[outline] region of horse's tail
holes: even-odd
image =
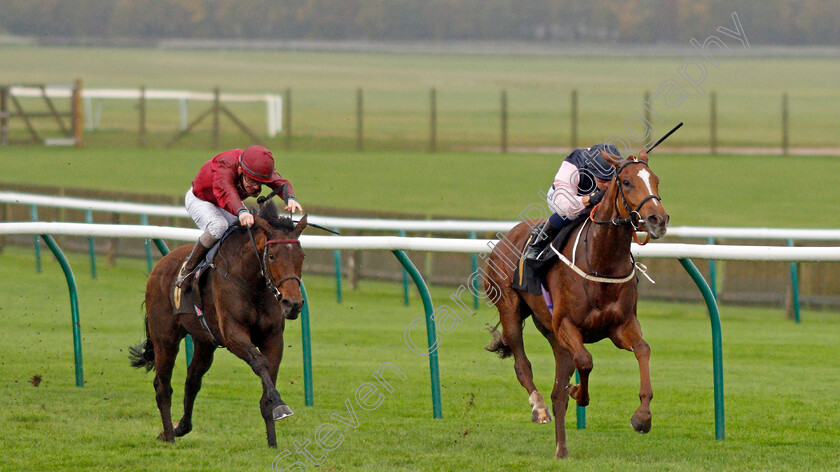
[[[502,359],[510,357],[512,354],[511,348],[505,343],[501,334],[498,330],[501,321],[492,328],[488,326],[488,330],[492,336],[491,342],[484,348],[488,351],[496,353]]]
[[[129,347],[129,358],[132,367],[139,368],[143,367],[147,372],[155,368],[155,359],[154,348],[151,340],[150,339],[148,325],[148,317],[146,316],[144,320],[146,335],[146,340],[135,345]]]

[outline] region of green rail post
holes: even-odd
[[[479,293],[478,278],[474,276],[473,281],[473,287],[474,301],[473,306],[476,311],[479,309],[479,298],[477,294]],[[471,274],[476,274],[478,270],[478,257],[476,253],[472,253],[471,256],[471,267],[472,269]],[[469,231],[469,239],[477,239],[476,231]]]
[[[577,429],[585,429],[586,425],[586,408],[578,405],[576,408],[576,413]],[[580,375],[576,368],[575,373],[576,384],[580,384]],[[555,421],[557,420],[555,417]]]
[[[83,365],[79,315],[77,287],[73,273],[69,263],[63,253],[54,240],[51,235],[43,234],[41,237],[53,253],[61,266],[67,282],[70,297],[72,326],[74,349],[74,356],[76,387],[84,387]]]
[[[429,347],[429,357],[433,414],[433,418],[442,418],[441,394],[440,389],[440,377],[437,352],[436,343],[437,338],[435,326],[433,305],[429,291],[427,286],[421,275],[404,251],[400,250],[394,250],[393,253],[411,276],[420,293],[421,298],[424,304],[427,335],[427,339]]]
[[[718,300],[716,285],[717,276],[716,272],[716,261],[712,259],[708,260],[709,268],[709,281],[710,289],[715,300]],[[715,244],[714,238],[708,237],[707,242],[710,246]]]
[[[191,337],[188,333],[184,340],[185,346],[185,350],[187,367],[189,367],[193,357],[194,353],[194,347],[193,342]],[[170,251],[165,242],[160,239],[153,239],[154,243],[162,255],[167,255]]]
[[[147,264],[148,271],[150,274],[153,269],[153,261],[150,244],[150,241],[147,237],[144,242]],[[148,216],[145,214],[141,214],[141,224],[148,227],[149,223]]]
[[[42,268],[40,250],[40,236],[36,234],[33,237],[34,248],[36,263],[36,273],[42,273]],[[38,220],[38,211],[36,205],[32,204],[30,207],[31,221],[36,223]]]
[[[333,250],[335,268],[336,286],[336,302],[341,305],[342,302],[342,275],[341,252],[338,250]],[[337,231],[334,227],[333,229]]]
[[[304,380],[305,406],[314,406],[313,376],[312,369],[311,336],[309,310],[309,300],[303,282],[300,283],[301,290],[304,301],[300,316],[301,322],[302,349]]]
[[[408,278],[408,272],[404,269],[402,272],[402,276],[403,296],[404,306],[410,306],[410,298]],[[403,230],[399,230],[399,237],[406,237],[406,232]]]
[[[794,319],[797,324],[801,322],[800,315],[799,290],[798,275],[798,266],[796,262],[791,262],[790,266],[792,293],[792,299],[794,314]],[[791,239],[787,239],[787,245],[793,247],[795,242]]]
[[[97,278],[95,258],[95,246],[93,237],[89,237],[88,240],[89,248],[89,252],[91,272],[91,278],[95,280]],[[93,223],[93,214],[91,209],[86,209],[86,223],[91,224]]]
[[[696,267],[690,259],[680,258],[680,262],[689,274],[702,293],[708,309],[712,331],[713,365],[715,420],[715,434],[716,440],[723,440],[725,436],[724,413],[723,384],[722,348],[720,317],[716,301],[708,285]]]

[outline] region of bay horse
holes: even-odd
[[[295,225],[291,218],[279,217],[274,202],[261,203],[253,228],[238,227],[222,242],[214,261],[215,268],[201,277],[200,290],[203,317],[197,314],[176,314],[173,303],[173,287],[182,263],[191,250],[192,244],[179,247],[161,259],[149,275],[145,296],[147,340],[131,349],[132,366],[155,370],[154,385],[157,404],[164,428],[158,439],[171,443],[191,431],[194,400],[201,387],[202,377],[210,368],[217,346],[224,347],[247,363],[261,380],[263,393],[259,405],[265,423],[268,446],[277,447],[274,420],[289,416],[292,412],[282,399],[275,386],[282,357],[285,320],[297,318],[304,302],[300,285],[304,253],[297,238],[307,226],[306,215]],[[194,355],[188,367],[185,385],[183,417],[173,426],[171,415],[171,377],[180,342],[189,333],[194,342]]]
[[[565,416],[570,395],[582,407],[589,403],[589,375],[593,367],[592,357],[583,344],[608,338],[619,348],[634,352],[639,364],[641,382],[640,395],[641,404],[631,418],[631,426],[640,433],[647,433],[651,428],[650,402],[653,397],[649,373],[650,348],[643,338],[637,315],[637,290],[636,267],[631,254],[631,242],[639,231],[647,232],[649,237],[658,238],[665,235],[669,220],[658,193],[659,178],[649,169],[647,153],[643,149],[638,155],[624,159],[601,152],[616,171],[600,204],[594,207],[585,223],[573,230],[566,243],[559,251],[563,256],[546,273],[545,282],[553,304],[551,312],[543,296],[512,288],[514,269],[509,261],[517,261],[532,227],[540,221],[523,222],[514,227],[492,251],[485,274],[485,289],[498,309],[500,321],[492,330],[493,339],[486,349],[503,357],[514,356],[514,368],[519,381],[528,392],[533,422],[548,423],[552,419],[541,394],[534,385],[531,366],[524,350],[522,331],[526,318],[531,315],[536,326],[550,344],[555,358],[555,381],[551,396],[555,420],[556,458],[567,458]],[[580,375],[580,384],[572,386],[568,382],[576,368]],[[501,336],[497,330],[500,324],[502,329]]]

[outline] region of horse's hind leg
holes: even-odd
[[[637,432],[646,433],[650,431],[652,423],[652,415],[650,409],[650,403],[653,397],[649,371],[650,347],[642,337],[642,332],[638,321],[634,316],[610,335],[611,339],[617,347],[634,352],[639,364],[640,374],[640,392],[639,396],[641,401],[640,407],[635,411],[631,419],[631,425]]]
[[[182,418],[174,429],[174,436],[181,437],[189,433],[192,429],[192,416],[195,399],[198,393],[201,388],[203,375],[207,372],[212,364],[214,355],[215,348],[212,344],[206,343],[195,342],[193,358],[188,368],[185,385],[184,406],[184,412]]]
[[[171,401],[172,393],[171,380],[172,372],[177,354],[179,349],[178,342],[172,338],[165,340],[160,340],[154,344],[155,358],[155,368],[156,374],[154,380],[154,385],[156,393],[156,400],[158,408],[160,412],[163,425],[163,430],[157,438],[167,442],[174,443],[175,439],[171,415]]]
[[[532,421],[536,423],[551,423],[551,416],[543,397],[534,384],[531,364],[525,352],[522,332],[524,315],[523,310],[523,302],[513,290],[506,290],[496,304],[500,314],[500,320],[502,327],[501,341],[514,357],[514,367],[517,377],[521,384],[529,392],[529,402],[532,407]]]

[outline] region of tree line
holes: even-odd
[[[840,2],[834,0],[408,0],[3,0],[0,12],[0,33],[42,38],[160,39],[355,40],[390,41],[416,40],[573,41],[592,43],[668,43],[687,44],[691,38],[703,39],[715,33],[719,26],[732,28],[731,13],[737,12],[750,44],[840,45]]]

